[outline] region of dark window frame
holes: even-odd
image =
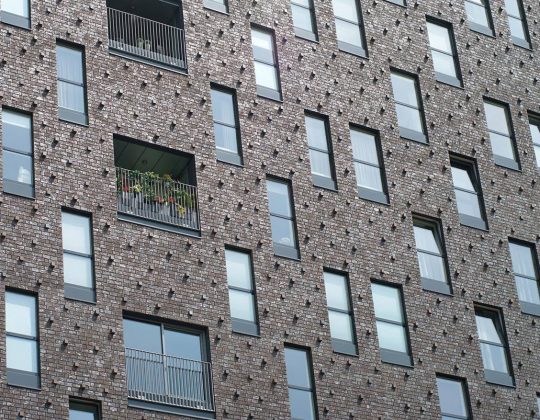
[[[318,36],[316,16],[314,2],[313,0],[308,0],[309,4],[309,8],[306,8],[304,5],[300,4],[295,0],[291,0],[291,10],[293,5],[307,10],[309,11],[310,16],[314,32],[306,31],[305,29],[299,28],[294,25],[294,18],[293,21],[293,26],[294,32],[296,36],[314,42],[318,42]]]
[[[75,397],[69,396],[69,412],[72,408],[79,411],[82,411],[94,414],[94,418],[98,420],[102,420],[102,409],[101,402],[96,400],[91,400]]]
[[[458,417],[453,414],[446,414],[442,413],[442,409],[440,407],[440,395],[438,389],[437,390],[439,397],[439,408],[443,416],[446,416],[451,418],[467,420],[472,419],[472,408],[470,400],[470,393],[467,379],[463,377],[456,376],[443,373],[436,373],[436,379],[440,378],[451,381],[460,382],[464,401],[465,408],[467,412],[467,417],[461,417],[463,416]]]
[[[516,245],[525,247],[530,249],[531,253],[532,261],[535,272],[536,278],[532,278],[523,274],[516,274],[512,267],[512,272],[515,280],[516,276],[517,276],[535,281],[540,295],[540,262],[537,251],[535,243],[525,241],[514,237],[508,237],[509,246],[508,250],[510,257],[510,261],[513,267],[512,255],[510,249],[510,242]],[[518,297],[520,304],[521,308],[521,312],[530,315],[536,316],[540,316],[540,305],[531,302],[521,301]],[[516,288],[517,290],[517,283]]]
[[[314,186],[326,189],[333,191],[337,191],[337,180],[334,155],[330,127],[329,117],[326,115],[314,112],[309,110],[304,110],[304,122],[307,117],[319,120],[324,122],[327,147],[327,151],[310,146],[306,126],[305,128],[307,145],[309,150],[313,150],[318,152],[327,154],[330,166],[331,174],[331,178],[328,178],[316,175],[311,172],[312,180]],[[310,162],[310,170],[311,168],[311,160]]]
[[[488,22],[488,27],[470,21],[466,12],[466,7],[465,10],[465,14],[467,18],[467,22],[470,30],[491,37],[495,37],[494,30],[493,19],[489,2],[489,0],[482,0],[483,6],[484,7]],[[474,4],[478,6],[478,4],[468,0],[464,0],[465,3],[470,3]]]
[[[538,127],[540,133],[540,114],[536,113],[533,111],[527,110],[527,115],[529,126],[533,125]],[[531,142],[533,146],[533,152],[536,159],[535,160],[536,167],[540,170],[540,142],[536,143],[534,141],[531,134],[529,134],[531,138]],[[538,154],[537,154],[535,146],[539,148],[539,150]]]
[[[224,0],[224,4],[220,4],[222,3],[212,0],[203,0],[203,4],[204,8],[219,12],[225,14],[229,14],[229,7],[228,0]]]
[[[31,0],[25,0],[28,4],[28,18],[0,10],[0,22],[8,25],[18,27],[27,30],[31,30],[32,14],[32,4]]]
[[[524,9],[522,0],[516,0],[519,11],[522,16],[511,15],[508,11],[505,3],[505,11],[507,15],[507,22],[510,27],[510,18],[518,20],[522,23],[525,37],[525,39],[518,38],[512,35],[510,29],[510,34],[512,42],[516,46],[530,50],[531,48],[531,41],[528,23],[527,22],[527,16]]]
[[[356,25],[359,29],[360,34],[361,46],[359,46],[342,41],[337,38],[337,29],[336,32],[336,37],[339,50],[362,58],[368,58],[367,44],[365,27],[363,18],[363,14],[361,9],[361,5],[359,0],[349,0],[355,2],[356,6],[358,23],[336,16],[333,9],[334,21],[334,25],[337,26],[335,21],[338,20],[351,24]]]
[[[275,32],[273,29],[255,24],[251,24],[250,29],[250,36],[253,30],[260,32],[269,34],[272,40],[272,62],[269,61],[261,55],[257,54],[256,49],[251,38],[252,53],[253,61],[262,63],[273,67],[276,72],[277,86],[278,90],[271,89],[257,84],[257,77],[255,72],[255,80],[257,96],[273,100],[278,102],[282,102],[282,87],[278,56],[277,51],[277,46]]]

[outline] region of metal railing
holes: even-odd
[[[212,386],[212,377],[211,364],[207,362],[185,359],[133,349],[126,348],[126,367],[128,387],[128,397],[149,402],[157,403],[199,410],[214,411],[214,402]]]
[[[183,69],[187,69],[185,34],[183,29],[168,25],[116,9],[108,7],[108,21],[109,47],[118,51],[170,66],[178,67]]]
[[[121,213],[184,228],[196,230],[200,229],[197,187],[176,181],[171,178],[163,177],[151,172],[140,172],[117,167],[116,171],[117,193],[117,211]]]

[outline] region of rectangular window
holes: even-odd
[[[373,201],[388,204],[388,199],[387,188],[385,174],[382,162],[382,156],[379,136],[373,132],[353,127],[351,127],[350,132],[353,154],[354,165],[356,176],[356,180],[359,197]]]
[[[251,31],[256,83],[257,87],[257,94],[274,100],[281,101],[281,90],[277,62],[277,58],[273,32],[268,30],[252,28]]]
[[[313,0],[291,0],[292,16],[295,34],[300,37],[308,39],[308,40],[317,41],[317,34]]]
[[[392,71],[391,76],[392,86],[399,128],[401,137],[411,140],[423,143],[427,143],[425,131],[425,125],[417,78],[397,71]]]
[[[309,350],[297,347],[285,346],[284,352],[285,356],[286,370],[288,386],[289,402],[292,419],[313,420],[317,419],[316,406],[315,391],[313,383],[313,375],[311,367],[311,359]]]
[[[439,398],[440,409],[443,420],[449,420],[456,419],[467,420],[471,418],[470,411],[470,406],[466,383],[464,379],[439,375],[437,375],[436,379]]]
[[[493,31],[491,15],[489,8],[489,0],[465,0],[465,9],[469,26],[470,29],[493,37]]]
[[[534,149],[537,167],[540,168],[540,118],[536,116],[529,114],[529,126]]]
[[[513,377],[511,371],[507,340],[501,312],[498,310],[481,307],[475,307],[475,315],[477,328],[486,381],[492,383],[508,386],[513,386]]]
[[[0,3],[0,21],[5,23],[24,28],[29,29],[30,27],[30,0],[2,0]]]
[[[5,321],[6,333],[6,350],[7,378],[8,384],[13,385],[32,388],[40,388],[39,365],[39,349],[38,332],[37,301],[36,297],[28,294],[19,293],[12,291],[6,291],[5,295],[6,315]]]
[[[270,218],[274,251],[276,255],[295,259],[299,259],[299,253],[297,243],[296,224],[292,196],[289,182],[272,179],[268,179],[267,184]]]
[[[336,34],[338,42],[338,48],[343,51],[364,57],[367,57],[360,10],[357,0],[332,0],[334,14],[335,16]]]
[[[324,279],[330,329],[332,340],[332,344],[334,351],[341,353],[357,355],[357,350],[356,339],[350,293],[348,280],[345,275],[326,271],[324,273]]]
[[[450,158],[452,177],[458,212],[459,212],[460,222],[464,225],[480,229],[487,229],[487,226],[479,178],[476,164],[474,161],[455,156]]]
[[[438,81],[459,87],[462,87],[461,76],[457,56],[453,31],[451,24],[430,18],[428,18],[427,25],[427,29],[435,74]]]
[[[487,126],[489,133],[492,150],[495,163],[510,169],[519,170],[519,166],[513,131],[510,118],[508,106],[506,105],[484,99],[484,106]]]
[[[204,7],[218,11],[222,13],[228,13],[228,1],[226,0],[203,0],[203,3]]]
[[[65,296],[68,298],[90,302],[95,302],[94,270],[91,217],[86,215],[64,211],[62,211],[62,235],[63,251],[64,273],[64,286]]]
[[[530,42],[526,19],[522,2],[521,0],[505,0],[505,6],[508,18],[508,22],[510,29],[512,41],[515,45],[529,49],[530,47]]]
[[[415,217],[413,219],[416,248],[422,286],[426,290],[447,294],[452,294],[449,279],[445,249],[443,243],[442,233],[439,221]]]
[[[242,164],[240,135],[238,117],[236,96],[235,91],[217,86],[212,86],[211,92],[212,108],[217,159],[231,164],[240,165]]]
[[[371,286],[372,290],[372,295],[376,321],[376,325],[380,350],[381,360],[385,362],[408,366],[412,366],[412,359],[410,354],[408,332],[407,330],[401,289],[397,287],[379,283],[372,282]]]
[[[86,97],[86,82],[85,69],[84,48],[62,43],[57,43],[57,57],[58,102],[59,112],[59,118],[66,121],[84,125],[88,124]]]
[[[227,248],[225,251],[227,276],[229,295],[229,299],[233,331],[253,335],[258,335],[259,333],[252,268],[251,256],[249,253]]]
[[[34,198],[34,183],[33,140],[33,129],[32,116],[27,114],[4,108],[2,108],[2,115],[3,168],[3,187],[5,192],[30,198]]]
[[[70,399],[69,404],[69,420],[101,420],[100,412],[100,408],[99,403],[76,399]]]
[[[535,246],[531,244],[510,240],[509,246],[518,295],[522,311],[534,315],[540,316],[540,298],[538,282],[539,276],[538,263]]]
[[[324,117],[309,113],[305,114],[305,123],[311,166],[311,171],[314,185],[325,188],[335,190],[336,188],[335,174],[333,162],[333,157],[330,137],[329,133],[328,120]]]

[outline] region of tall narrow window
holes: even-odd
[[[254,285],[252,273],[251,257],[249,253],[231,249],[226,249],[225,252],[228,287],[229,291],[229,299],[233,331],[254,335],[259,335],[256,309]]]
[[[428,36],[430,45],[434,69],[436,74],[436,79],[441,82],[447,83],[454,86],[461,87],[461,77],[457,57],[453,32],[451,24],[430,18],[427,23]]]
[[[335,17],[336,33],[338,42],[338,46],[340,50],[364,57],[367,56],[362,25],[360,10],[357,0],[332,0],[333,8]]]
[[[90,402],[83,400],[78,400],[70,399],[69,404],[69,420],[100,420],[99,403]]]
[[[329,320],[333,348],[335,352],[350,354],[356,354],[357,350],[353,317],[348,281],[346,276],[341,274],[325,271],[324,274],[324,279]]]
[[[358,195],[362,198],[382,203],[388,203],[388,198],[384,170],[382,166],[382,157],[379,137],[372,132],[351,127],[350,132],[353,153],[353,157],[358,191]]]
[[[2,0],[0,3],[0,21],[16,26],[29,29],[30,27],[30,0]]]
[[[470,411],[470,405],[468,397],[467,389],[465,380],[459,378],[437,375],[436,379],[439,398],[440,409],[443,420],[449,420],[456,419],[467,420],[471,418]]]
[[[448,273],[445,250],[443,245],[442,234],[439,223],[437,221],[420,218],[413,218],[415,242],[422,285],[424,289],[441,293],[450,294],[451,290]]]
[[[399,128],[401,137],[415,141],[427,143],[427,139],[425,133],[425,126],[417,79],[413,77],[400,72],[393,71],[391,75],[392,85],[395,104]]]
[[[205,7],[211,9],[224,13],[228,13],[228,1],[226,0],[203,0],[203,3]]]
[[[529,115],[529,126],[535,153],[536,163],[538,168],[540,168],[540,120],[537,116]]]
[[[454,190],[461,224],[481,229],[486,229],[487,227],[478,173],[476,165],[474,161],[451,156],[451,168]]]
[[[506,335],[500,311],[481,307],[475,307],[475,315],[486,381],[502,385],[513,386],[513,377],[511,371],[511,366]]]
[[[311,366],[311,359],[308,349],[286,346],[284,351],[285,357],[286,369],[291,417],[292,419],[313,420],[317,419],[316,408],[315,391],[313,383],[313,376]]]
[[[267,179],[267,186],[271,226],[274,251],[276,255],[297,259],[299,258],[297,243],[296,225],[290,184],[287,182],[274,179]]]
[[[64,286],[65,296],[69,298],[90,302],[95,302],[94,272],[92,234],[91,220],[89,216],[63,211],[62,214],[62,234],[63,250],[64,272]]]
[[[313,0],[291,0],[292,16],[295,34],[300,37],[315,41],[317,40],[317,34]]]
[[[396,287],[378,283],[372,283],[371,287],[376,320],[376,324],[381,358],[384,362],[392,363],[409,366],[413,363],[410,355],[408,333],[406,326],[405,314],[403,308],[401,289]]]
[[[256,83],[257,87],[257,94],[261,96],[280,101],[281,99],[281,90],[275,49],[274,36],[272,31],[254,28],[251,31]]]
[[[336,185],[334,172],[332,151],[329,133],[328,122],[326,118],[312,114],[305,114],[305,122],[311,167],[312,176],[314,185],[325,188],[332,189],[336,189]]]
[[[238,165],[242,165],[241,151],[236,96],[234,91],[223,88],[214,85],[211,90],[212,107],[217,158],[219,160]]]
[[[5,295],[6,315],[6,350],[7,372],[7,380],[10,385],[14,385],[32,388],[40,388],[39,367],[39,351],[38,332],[37,309],[37,301],[35,296],[10,291],[6,291]]]
[[[516,45],[529,49],[530,47],[530,42],[525,15],[522,2],[521,0],[505,0],[505,6],[508,18],[512,41]]]
[[[465,0],[465,9],[469,26],[469,28],[475,31],[488,35],[492,36],[493,32],[491,16],[489,8],[489,0]]]
[[[540,316],[540,298],[538,282],[539,278],[538,262],[534,245],[515,241],[509,241],[509,246],[518,295],[520,302],[521,308],[523,312],[535,315]]]
[[[3,108],[2,111],[2,129],[3,133],[2,137],[3,147],[3,187],[4,191],[10,193],[30,198],[34,198],[33,142],[32,118],[30,115]]]
[[[84,48],[61,43],[57,44],[57,69],[58,91],[58,99],[59,115],[60,119],[67,121],[85,125],[88,124],[88,120],[86,100],[86,88],[84,54]]]
[[[511,125],[508,106],[495,102],[484,100],[484,106],[486,118],[494,160],[496,164],[512,169],[519,170],[519,165],[515,148],[515,143],[512,126]]]

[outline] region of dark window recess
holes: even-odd
[[[400,136],[407,139],[423,143],[427,143],[427,138],[425,132],[425,124],[417,78],[397,71],[392,71],[391,75],[392,85]]]
[[[528,244],[521,242],[510,240],[509,246],[516,285],[522,311],[529,314],[540,316],[540,297],[538,281],[539,275],[538,260],[534,244]]]
[[[451,24],[430,18],[428,18],[427,25],[427,29],[433,64],[437,80],[460,88],[462,84],[460,70],[457,57],[457,53],[453,31]]]
[[[456,419],[467,420],[471,418],[470,411],[470,404],[465,380],[460,378],[437,375],[436,381],[439,398],[440,409],[443,420],[449,420]]]
[[[489,133],[490,141],[494,160],[496,164],[502,166],[515,170],[519,170],[520,168],[518,160],[514,136],[510,118],[508,106],[506,105],[484,99],[484,107],[487,126]]]
[[[57,71],[58,97],[59,119],[78,124],[87,125],[88,123],[86,92],[86,81],[84,51],[82,47],[59,43],[56,50],[57,54]]]
[[[228,1],[226,0],[203,0],[204,7],[215,10],[222,13],[228,13]]]
[[[469,28],[474,31],[482,33],[489,36],[494,36],[491,14],[489,7],[489,0],[464,0],[465,9],[467,17]]]
[[[284,352],[285,358],[290,410],[292,419],[313,420],[317,419],[315,390],[313,382],[313,375],[309,350],[299,347],[285,346]]]
[[[332,149],[329,131],[328,122],[326,118],[309,113],[305,115],[305,123],[311,166],[311,171],[314,185],[320,187],[335,190],[336,186],[334,164]]]
[[[241,146],[239,124],[237,108],[236,96],[234,91],[216,86],[213,86],[211,90],[212,108],[217,159],[231,164],[242,165]]]
[[[30,0],[3,0],[0,5],[0,21],[11,25],[20,27],[26,29],[30,29]]]
[[[524,48],[531,49],[530,41],[526,18],[522,2],[521,0],[505,0],[505,5],[512,41],[516,45]]]
[[[274,35],[272,31],[252,27],[251,31],[256,83],[257,87],[257,94],[274,100],[281,101],[281,89],[275,48]]]
[[[101,420],[100,411],[100,406],[97,402],[75,399],[70,399],[69,404],[69,420]]]
[[[339,49],[346,52],[364,57],[366,57],[367,53],[359,4],[356,0],[332,0],[333,9],[335,17],[336,33]]]
[[[529,126],[535,154],[536,162],[537,167],[540,168],[540,118],[536,116],[530,115],[529,118]]]
[[[34,173],[32,116],[24,113],[18,112],[10,109],[2,108],[2,116],[3,168],[3,190],[5,192],[30,198],[34,198]]]
[[[291,4],[292,16],[295,34],[300,37],[313,41],[317,41],[317,33],[314,9],[313,0],[291,0]]]

